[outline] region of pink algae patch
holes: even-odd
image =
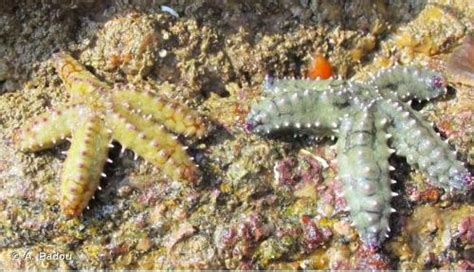
[[[450,75],[453,81],[467,85],[474,86],[474,32],[465,37],[462,45],[458,48],[453,51],[448,60],[447,67],[447,71]]]

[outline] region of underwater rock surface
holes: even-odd
[[[474,9],[461,0],[411,1],[367,1],[292,0],[244,2],[240,1],[153,1],[153,5],[140,0],[111,2],[78,0],[47,4],[11,0],[0,13],[0,267],[7,269],[83,269],[98,268],[121,269],[195,268],[340,269],[430,269],[467,269],[472,267],[472,246],[469,242],[469,215],[473,214],[471,194],[452,196],[430,185],[425,176],[411,169],[403,157],[392,156],[389,160],[396,170],[389,174],[399,182],[391,188],[400,195],[390,203],[398,211],[390,216],[391,237],[375,250],[364,246],[346,208],[343,185],[338,179],[337,150],[330,139],[315,143],[313,139],[288,136],[269,138],[245,133],[245,121],[252,105],[261,99],[264,76],[303,78],[314,53],[320,53],[330,61],[333,73],[345,79],[366,80],[369,74],[391,66],[422,66],[442,71],[450,54],[474,26]],[[61,214],[59,188],[68,142],[37,153],[21,153],[13,140],[19,129],[32,117],[67,104],[72,99],[55,69],[51,56],[59,50],[68,51],[103,83],[153,87],[157,97],[167,97],[178,104],[185,104],[210,120],[211,129],[207,137],[199,141],[182,137],[177,138],[200,167],[202,182],[193,186],[166,178],[162,171],[126,150],[122,155],[118,145],[107,152],[114,163],[105,165],[101,188],[79,218],[65,219]],[[474,100],[470,86],[455,83],[449,78],[448,94],[444,98],[413,104],[413,108],[428,122],[434,122],[441,135],[458,149],[458,159],[468,162],[470,170],[474,161],[472,116]],[[179,17],[162,8],[161,4],[174,9]],[[433,213],[441,218],[433,221]],[[116,39],[108,43],[111,34]]]

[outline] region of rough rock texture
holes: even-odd
[[[390,174],[401,183],[391,188],[401,194],[391,204],[399,211],[391,217],[392,235],[376,253],[362,247],[356,229],[350,226],[350,215],[344,211],[346,203],[342,196],[343,186],[336,179],[338,171],[333,143],[326,139],[316,145],[312,139],[288,137],[269,139],[245,133],[244,124],[251,105],[260,99],[265,76],[269,74],[275,78],[302,77],[315,51],[329,58],[337,76],[366,80],[369,72],[376,74],[381,68],[410,63],[442,69],[449,54],[462,40],[474,23],[474,10],[462,0],[410,1],[367,1],[291,0],[271,1],[157,0],[152,2],[137,0],[111,2],[72,0],[49,5],[23,1],[9,1],[0,12],[0,267],[7,269],[33,268],[54,269],[104,268],[117,269],[172,268],[182,264],[182,268],[346,268],[469,268],[472,250],[465,232],[458,235],[459,224],[464,229],[467,215],[472,213],[470,196],[452,198],[429,186],[423,175],[410,170],[403,158],[393,156],[389,161],[397,170]],[[207,116],[214,125],[209,136],[201,141],[179,139],[201,167],[203,181],[196,187],[164,178],[160,170],[134,158],[130,151],[120,155],[120,147],[109,149],[109,156],[115,162],[105,166],[106,178],[100,182],[101,189],[80,218],[65,220],[60,212],[58,191],[67,143],[36,153],[21,153],[12,140],[17,130],[31,117],[66,104],[70,98],[51,61],[51,56],[59,49],[69,51],[95,75],[108,84],[152,85],[158,93],[180,103],[187,103],[202,116]],[[460,160],[474,163],[472,115],[473,96],[469,86],[455,84],[448,92],[448,98],[413,105],[424,118],[434,122],[440,133],[458,148]],[[125,44],[106,42],[105,38],[112,34],[124,40]],[[281,184],[276,173],[295,177],[294,181]],[[161,4],[174,9],[180,17],[161,10]],[[443,218],[428,226],[434,213]]]

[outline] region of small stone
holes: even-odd
[[[166,49],[163,49],[159,51],[159,57],[161,58],[165,58],[166,57],[168,52],[167,51]]]
[[[123,185],[125,186],[121,186],[117,191],[117,195],[120,197],[125,197],[129,195],[130,195],[130,194],[133,190],[133,188],[129,185]]]
[[[139,251],[144,252],[148,250],[152,247],[153,244],[151,240],[147,237],[146,237],[139,240],[136,246],[136,249]]]

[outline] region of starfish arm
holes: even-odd
[[[98,98],[100,90],[105,90],[110,88],[108,84],[99,80],[82,65],[70,55],[64,52],[60,52],[53,55],[53,60],[58,74],[66,86],[67,89],[70,93],[73,100],[80,101],[87,99],[90,101],[95,102]]]
[[[398,154],[406,157],[409,164],[417,168],[428,177],[432,184],[448,190],[453,190],[466,191],[472,184],[472,178],[469,172],[460,161],[457,160],[455,154],[450,148],[448,144],[441,140],[428,122],[424,121],[420,113],[413,110],[407,105],[403,103],[385,101],[380,105],[382,110],[389,118],[393,120],[393,125],[389,127],[389,131],[393,136],[393,141],[392,143]]]
[[[135,91],[119,91],[114,93],[113,98],[114,103],[118,104],[136,111],[147,117],[151,118],[155,121],[163,124],[168,129],[177,133],[189,136],[196,136],[200,138],[206,134],[207,130],[206,125],[203,119],[189,108],[178,103],[154,96],[148,93]]]
[[[327,136],[334,135],[333,131],[339,126],[340,118],[346,113],[346,109],[349,102],[349,94],[344,88],[339,88],[335,90],[315,91],[300,89],[282,92],[278,94],[268,96],[253,107],[247,118],[247,126],[252,130],[258,133],[271,133],[288,130],[298,130],[298,132],[312,134],[318,136]]]
[[[61,191],[61,199],[60,203],[64,214],[69,217],[79,216],[90,200],[98,187],[102,170],[107,158],[108,152],[108,145],[110,141],[110,135],[106,130],[104,122],[100,117],[93,115],[82,121],[74,131],[72,137],[72,143],[67,155],[67,158],[64,164],[62,176]]]
[[[419,69],[415,67],[407,67],[397,66],[379,72],[372,80],[370,84],[377,87],[385,92],[395,93],[396,96],[403,101],[408,101],[413,99],[422,100],[429,100],[446,93],[446,80],[440,73],[425,69]]]
[[[41,114],[35,117],[25,125],[21,132],[19,144],[20,149],[24,151],[37,151],[53,147],[57,142],[71,135],[71,130],[73,125],[86,109],[81,105],[74,105],[60,110],[55,110]]]
[[[132,150],[139,155],[156,166],[162,169],[164,173],[171,177],[172,179],[190,182],[197,182],[199,175],[197,167],[186,152],[184,147],[171,135],[162,127],[146,119],[139,115],[129,112],[124,108],[118,105],[114,105],[112,114],[107,115],[107,125],[112,131],[113,138],[120,142],[124,146]]]
[[[372,245],[379,245],[386,237],[388,230],[389,215],[392,209],[390,205],[392,194],[390,187],[391,182],[389,176],[389,167],[388,163],[389,151],[386,141],[386,134],[383,129],[382,124],[375,124],[374,114],[370,110],[355,112],[352,118],[347,118],[342,122],[340,130],[340,137],[337,142],[338,156],[337,158],[338,164],[339,177],[343,184],[346,199],[354,223],[359,233],[361,239],[365,244]]]

